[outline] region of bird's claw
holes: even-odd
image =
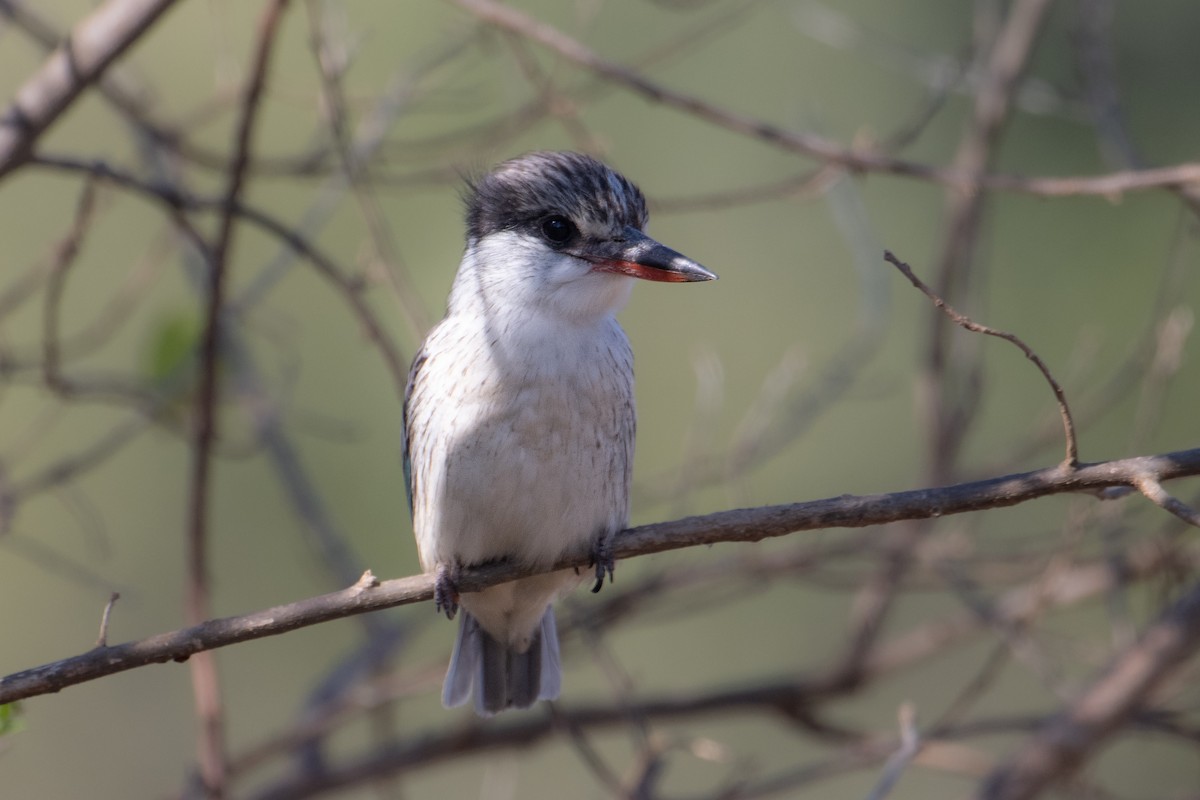
[[[596,580],[591,592],[598,593],[602,587],[607,576],[610,584],[613,580],[615,561],[613,554],[612,535],[602,535],[593,546],[590,566],[594,566]]]
[[[445,564],[439,564],[436,571],[434,593],[435,607],[438,612],[444,613],[448,619],[453,620],[458,610],[460,593],[457,586],[460,572],[460,565],[449,566]]]

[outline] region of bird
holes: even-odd
[[[559,697],[562,671],[553,602],[584,581],[578,569],[551,571],[469,593],[457,591],[462,569],[501,560],[546,569],[567,555],[590,553],[596,570],[595,592],[613,571],[612,538],[627,525],[636,421],[631,346],[615,316],[627,302],[635,279],[678,283],[714,280],[716,274],[646,235],[647,200],[635,184],[597,159],[582,153],[539,151],[505,161],[478,179],[468,179],[465,193],[466,246],[449,294],[445,317],[429,331],[413,360],[405,393],[402,442],[409,503],[422,568],[435,576],[435,607],[451,618],[463,611],[441,695],[448,709],[473,701],[481,717]]]

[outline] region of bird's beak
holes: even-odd
[[[715,280],[717,276],[694,261],[654,240],[635,228],[628,227],[621,238],[589,244],[585,252],[579,252],[579,256],[593,263],[595,271],[621,274],[652,281],[665,282],[689,282]]]

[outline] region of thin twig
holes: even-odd
[[[65,485],[100,465],[142,434],[150,430],[154,423],[151,417],[143,415],[134,415],[108,429],[93,442],[49,465],[30,476],[18,481],[13,481],[11,487],[6,487],[5,500],[19,505],[37,495]]]
[[[120,592],[112,592],[103,612],[96,647],[99,648],[106,648],[110,619],[113,608],[116,602],[120,597]]]
[[[56,249],[55,255],[47,282],[43,319],[43,343],[42,372],[45,385],[53,391],[68,395],[70,388],[69,384],[63,377],[60,370],[60,351],[58,326],[60,309],[68,272],[75,263],[82,246],[84,238],[90,229],[95,203],[95,178],[90,176],[85,182],[77,202],[75,215],[70,230]]]
[[[979,267],[977,254],[988,192],[979,180],[989,169],[1013,108],[1013,100],[1051,0],[1014,0],[1001,20],[998,6],[987,4],[977,5],[976,31],[973,41],[980,77],[969,117],[951,162],[952,168],[966,179],[963,185],[945,192],[945,224],[932,269],[934,292],[948,303],[965,304],[973,293]],[[982,402],[983,365],[974,346],[961,353],[950,348],[950,328],[943,316],[931,316],[924,366],[920,376],[921,407],[929,437],[928,480],[937,483],[956,481],[958,462],[967,433]]]
[[[328,39],[318,21],[314,19],[317,9],[309,3],[311,46],[321,80],[323,101],[327,111],[331,136],[342,173],[357,204],[368,231],[373,249],[373,259],[392,293],[413,340],[421,339],[430,326],[429,312],[422,303],[413,282],[411,272],[389,227],[375,187],[373,177],[351,136],[346,100],[341,82],[342,75],[331,68]]]
[[[452,0],[456,4],[491,25],[520,34],[606,80],[615,82],[655,103],[682,111],[692,117],[793,153],[804,155],[857,172],[878,172],[922,179],[957,189],[979,186],[1051,197],[1090,195],[1114,198],[1125,192],[1149,189],[1179,189],[1200,182],[1200,163],[1186,163],[1162,168],[1116,172],[1108,175],[1031,178],[1006,174],[970,174],[951,167],[941,167],[900,159],[860,146],[849,146],[809,133],[788,130],[770,122],[736,113],[696,96],[674,91],[628,68],[608,60],[557,29],[517,9],[489,0]]]
[[[140,179],[131,173],[101,161],[39,155],[30,158],[30,165],[95,175],[99,178],[132,191],[138,196],[161,205],[187,238],[202,251],[206,249],[191,227],[183,222],[182,211],[231,209],[236,217],[274,237],[308,261],[318,274],[332,285],[350,308],[363,330],[365,336],[374,344],[384,361],[399,396],[403,396],[407,375],[407,368],[404,356],[396,347],[364,295],[363,286],[296,229],[265,211],[240,200],[231,204],[221,198],[205,197],[185,193],[174,187],[160,185]]]
[[[909,266],[895,256],[889,251],[885,251],[884,258],[904,274],[913,285],[933,301],[935,305],[957,324],[967,330],[1003,339],[1017,346],[1038,368],[1054,393],[1062,421],[1066,446],[1066,454],[1062,467],[1072,469],[1079,465],[1076,435],[1073,421],[1064,391],[1041,358],[1019,337],[1014,334],[992,328],[975,322],[951,307],[929,287],[917,277]]]
[[[1200,512],[1168,493],[1157,478],[1152,475],[1146,474],[1135,478],[1134,483],[1135,488],[1148,499],[1156,505],[1171,513],[1188,524],[1200,528]]]
[[[195,626],[211,615],[211,593],[208,563],[208,527],[213,448],[217,436],[218,360],[225,285],[237,216],[233,210],[241,195],[270,58],[287,0],[275,0],[265,11],[261,20],[255,55],[236,130],[218,231],[212,248],[204,332],[199,360],[199,386],[196,398],[196,420],[188,510],[187,553],[186,618]],[[201,730],[198,747],[200,777],[208,797],[224,797],[227,771],[224,738],[224,714],[215,659],[209,652],[191,661],[193,692]]]
[[[898,722],[900,733],[900,746],[888,759],[879,781],[868,796],[866,800],[883,800],[892,790],[904,772],[921,750],[923,742],[916,725],[916,709],[911,703],[906,702],[898,709]]]
[[[1070,705],[1046,724],[1009,760],[994,771],[976,796],[982,800],[1030,800],[1052,783],[1068,777],[1126,720],[1139,711],[1157,688],[1200,649],[1200,584],[1194,584],[1134,643],[1116,656],[1104,672]]]

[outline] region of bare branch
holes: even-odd
[[[213,448],[217,435],[217,408],[219,389],[218,355],[220,346],[225,288],[236,220],[235,207],[241,195],[272,51],[288,0],[276,0],[263,12],[254,59],[236,130],[218,231],[211,251],[204,333],[199,358],[199,386],[196,396],[196,416],[187,522],[185,613],[189,622],[196,626],[212,614],[208,548]],[[227,776],[223,707],[215,659],[206,650],[190,663],[196,712],[201,730],[198,745],[199,772],[207,796],[214,798],[224,797]]]
[[[76,27],[48,59],[41,69],[24,84],[13,101],[0,117],[0,178],[22,163],[31,153],[38,138],[72,103],[85,88],[94,81],[167,10],[174,5],[175,0],[109,0]]]
[[[90,231],[95,202],[95,179],[89,176],[81,192],[70,229],[56,249],[48,280],[43,320],[43,357],[42,370],[44,382],[51,390],[62,393],[69,393],[69,384],[60,373],[59,312],[67,275],[76,260],[86,234]]]
[[[868,800],[884,800],[894,787],[909,765],[921,750],[923,744],[921,735],[916,726],[916,708],[910,703],[906,702],[899,707],[898,715],[900,747],[889,758],[879,781],[868,796]]]
[[[413,282],[410,269],[402,257],[399,246],[385,221],[385,214],[375,190],[373,178],[352,139],[340,75],[330,65],[338,60],[329,55],[330,45],[320,23],[314,17],[316,13],[310,3],[309,14],[312,46],[322,85],[322,97],[328,111],[329,126],[342,172],[368,228],[376,261],[386,283],[390,287],[412,337],[419,341],[431,325],[428,312],[421,303]]]
[[[1028,800],[1052,783],[1070,775],[1125,721],[1144,706],[1152,692],[1200,648],[1200,584],[1196,584],[1166,610],[1138,640],[1115,658],[1106,670],[1068,707],[1045,725],[1005,764],[992,773],[977,795],[982,800]]]
[[[13,702],[164,661],[190,661],[195,701],[189,711],[200,753],[180,797],[301,798],[358,790],[397,795],[417,770],[549,745],[576,758],[581,780],[622,799],[678,795],[701,768],[705,800],[790,796],[850,775],[875,800],[919,792],[917,769],[983,791],[1049,794],[1066,779],[1071,793],[1106,799],[1124,779],[1106,745],[1146,733],[1163,742],[1165,758],[1200,740],[1186,703],[1200,652],[1196,601],[1167,642],[1169,605],[1196,581],[1200,548],[1179,531],[1200,524],[1200,492],[1171,479],[1200,475],[1200,449],[1079,465],[1076,446],[1093,421],[1098,451],[1162,453],[1179,430],[1197,288],[1193,280],[1200,163],[1172,163],[1159,142],[1139,141],[1119,94],[1131,85],[1110,51],[1144,36],[1112,25],[1112,1],[982,0],[965,9],[967,27],[918,42],[861,14],[779,8],[763,0],[655,0],[628,20],[671,20],[670,32],[612,39],[612,6],[601,1],[549,18],[512,0],[455,0],[440,7],[439,33],[381,44],[347,6],[307,0],[308,23],[271,29],[288,0],[267,0],[214,12],[216,84],[177,81],[157,60],[184,38],[189,52],[206,47],[193,31],[155,22],[167,0],[96,0],[70,22],[62,2],[0,0],[0,27],[34,58],[0,101],[0,180],[13,171],[14,213],[31,217],[12,244],[19,263],[0,284],[0,377],[20,425],[3,439],[0,476],[0,547],[51,578],[86,585],[104,610],[98,632],[56,637],[59,660],[0,678],[0,751],[7,751]],[[720,243],[764,279],[744,286],[769,293],[787,269],[756,225],[787,217],[808,225],[812,199],[826,204],[852,255],[856,282],[803,273],[807,299],[842,303],[856,289],[859,306],[847,341],[806,310],[779,323],[817,329],[810,369],[789,349],[773,370],[759,342],[745,363],[721,363],[751,342],[727,337],[708,355],[689,426],[678,414],[648,434],[685,466],[637,480],[663,522],[620,532],[617,557],[820,531],[771,546],[693,550],[632,570],[601,595],[565,598],[558,624],[566,660],[605,685],[509,718],[412,717],[434,699],[445,655],[411,650],[413,626],[437,625],[435,614],[367,613],[431,598],[430,577],[376,581],[306,466],[312,448],[294,435],[313,432],[369,458],[387,451],[355,398],[329,389],[323,369],[356,337],[355,361],[336,364],[337,379],[382,366],[397,396],[407,383],[403,342],[428,326],[426,303],[404,272],[408,251],[441,249],[441,239],[413,240],[458,179],[512,148],[570,146],[638,163],[650,138],[695,134],[697,151],[667,152],[644,176],[653,213],[747,208]],[[1099,302],[1132,287],[1116,318],[1089,302],[1058,327],[1078,352],[1052,373],[1018,337],[975,323],[990,259],[1004,259],[1028,203],[998,193],[1105,200],[1052,205],[1124,225],[1130,211],[1111,202],[1145,190],[1163,194],[1179,215],[1174,248],[1126,247],[1104,254],[1127,265],[1167,257],[1157,289],[1115,263],[1084,290]],[[325,582],[272,609],[224,598],[250,613],[218,619],[206,600],[224,456],[276,479],[298,535]],[[170,630],[128,620],[111,647],[114,588],[127,597],[139,580],[115,586],[86,564],[145,535],[107,518],[139,509],[146,486],[109,471],[134,443],[131,466],[162,453],[160,427],[184,465],[178,548],[192,607]],[[915,407],[928,414],[928,430],[905,430],[904,366],[878,360],[897,283],[881,268],[864,200],[907,187],[928,223],[912,235],[934,254],[923,284],[889,252],[889,261],[945,312],[928,314]],[[767,654],[658,674],[618,643],[648,626],[719,624],[734,602],[751,609],[792,591],[821,603],[815,640],[805,615],[777,618]],[[798,31],[835,55],[887,80],[887,108],[863,99],[863,117],[839,106],[830,136],[799,121],[825,91],[762,73],[754,91],[701,78],[732,52],[760,67],[759,47],[793,46]],[[308,664],[304,696],[275,695],[248,739],[226,697],[245,660],[215,649],[352,616],[357,647],[326,665]],[[1010,340],[1038,365],[1059,403],[1018,445],[991,447],[979,411],[992,398],[984,339],[957,334],[957,326]],[[810,451],[786,471],[749,475],[824,420],[845,456],[907,476],[882,488],[934,488],[752,508],[752,495],[809,483],[810,467],[834,482],[829,450]],[[1069,140],[1086,166],[1093,144],[1115,172],[1082,176],[1045,173],[1046,148]],[[468,592],[530,574],[527,567],[491,562],[462,576]],[[729,736],[724,719],[796,739],[760,752]],[[997,713],[1015,684],[1043,688],[1022,713]],[[688,157],[724,142],[735,147],[714,169],[688,170]],[[483,772],[484,795],[511,790],[519,765]],[[697,489],[735,510],[682,519]],[[1067,76],[1039,56],[1075,47],[1079,75]],[[1045,469],[1008,475],[1037,463],[1065,431],[1066,459]],[[849,420],[886,435],[844,442],[835,429]],[[75,694],[27,705],[86,714]],[[641,369],[666,389],[679,375],[657,369],[674,349]],[[719,653],[732,639],[704,637],[688,651]],[[918,727],[909,703],[891,723],[910,687],[928,721]],[[1067,497],[1006,513],[993,511],[1053,494]],[[934,455],[928,474],[913,471],[922,447]],[[82,540],[52,526],[65,516],[77,523]],[[989,462],[965,466],[972,441]],[[1092,683],[1078,681],[1080,661],[1097,670]],[[889,405],[867,421],[854,412]],[[584,553],[549,568],[584,564]]]
[[[310,263],[319,275],[328,281],[348,305],[362,327],[365,335],[379,351],[392,378],[399,397],[403,397],[407,374],[404,357],[395,346],[363,294],[363,287],[296,229],[259,208],[240,201],[229,204],[219,198],[205,197],[184,193],[175,187],[155,184],[103,162],[40,155],[32,158],[30,164],[71,172],[90,174],[133,192],[142,198],[161,205],[178,225],[178,212],[188,210],[219,210],[229,207],[239,219],[258,228],[276,238]],[[184,233],[195,242],[191,231],[184,229]]]
[[[1000,139],[1011,114],[1013,100],[1042,24],[1050,0],[1016,0],[1001,19],[998,6],[976,6],[976,22],[973,46],[981,74],[971,113],[951,162],[953,169],[965,178],[963,184],[945,192],[945,222],[933,268],[935,294],[951,303],[965,306],[976,291],[979,244],[988,193],[979,180],[991,168]],[[959,456],[982,399],[983,365],[973,341],[958,352],[950,346],[950,326],[943,317],[933,316],[930,320],[924,367],[920,375],[922,410],[929,436],[928,459],[929,479],[940,484],[956,479]]]
[[[1156,505],[1171,513],[1188,524],[1200,528],[1200,513],[1182,501],[1169,494],[1164,488],[1159,480],[1152,475],[1146,475],[1135,478],[1134,486],[1148,499]]]
[[[103,612],[98,636],[96,646],[98,648],[103,648],[107,647],[107,642],[108,632],[111,614],[115,604],[120,597],[119,592],[112,592]]]
[[[1129,170],[1098,176],[1030,177],[1007,174],[970,174],[952,167],[938,167],[897,158],[861,146],[848,147],[815,134],[792,131],[766,121],[739,114],[695,96],[671,90],[627,68],[606,59],[560,31],[516,9],[490,0],[453,0],[456,4],[492,25],[522,35],[607,80],[616,82],[656,103],[680,110],[710,124],[753,138],[786,151],[803,155],[857,172],[878,172],[916,178],[959,189],[977,186],[1049,197],[1076,196],[1116,197],[1126,192],[1153,189],[1183,189],[1200,182],[1200,162],[1141,170]]]
[[[785,674],[736,685],[654,695],[630,695],[617,704],[559,706],[551,709],[552,721],[570,737],[572,728],[582,730],[639,720],[639,726],[652,721],[675,721],[732,711],[769,713],[803,729],[807,735],[824,739],[844,753],[864,747],[864,737],[850,730],[830,726],[815,718],[821,703],[845,695],[847,683],[836,674],[798,675],[789,670]],[[319,795],[331,787],[350,785],[498,747],[524,747],[551,736],[552,726],[530,739],[528,727],[476,723],[467,734],[455,723],[449,733],[411,738],[406,742],[389,743],[369,753],[326,766],[319,779],[307,773],[274,785],[260,797],[306,797]],[[1147,578],[1172,567],[1173,559],[1148,542],[1143,544],[1121,565],[1105,559],[1071,568],[1048,586],[1022,586],[1009,591],[997,604],[996,613],[1013,622],[1030,621],[1043,611],[1081,602],[1130,581]],[[972,614],[933,621],[897,635],[880,646],[864,672],[866,680],[878,680],[888,674],[937,656],[947,645],[984,632]],[[1034,717],[952,724],[943,719],[930,727],[917,759],[922,765],[939,758],[982,778],[992,766],[991,759],[972,755],[953,740],[967,732],[1031,731],[1046,718]],[[430,682],[422,669],[415,675],[392,682],[386,690],[374,685],[368,693],[374,704],[407,695]],[[296,731],[289,731],[284,738],[253,749],[254,755],[236,764],[236,771],[248,770],[269,749],[282,756]],[[878,745],[863,765],[883,760],[903,744],[865,737]],[[816,780],[822,777],[803,770],[793,776],[799,780]],[[729,572],[729,562],[707,568],[713,572]],[[675,588],[694,597],[698,587],[690,585]],[[591,635],[590,622],[582,623]],[[670,570],[670,580],[680,573]]]
[[[975,322],[951,307],[928,286],[917,277],[909,266],[895,257],[890,251],[885,251],[885,260],[897,267],[913,285],[932,300],[936,306],[958,325],[970,331],[992,336],[1006,340],[1018,347],[1038,368],[1054,393],[1062,421],[1067,452],[1062,466],[1069,468],[1074,467],[1078,462],[1078,448],[1074,424],[1063,389],[1040,357],[1019,337],[1014,334],[992,328]]]
[[[848,495],[808,502],[727,511],[636,527],[616,535],[613,554],[620,559],[694,546],[728,542],[755,542],[796,532],[841,527],[861,527],[905,520],[923,519],[1014,505],[1054,494],[1091,492],[1115,486],[1130,486],[1142,475],[1153,474],[1159,481],[1200,474],[1200,449],[1081,465],[1073,471],[1060,466],[953,486],[865,496]],[[381,582],[378,586],[359,586],[246,615],[213,620],[170,633],[98,650],[0,678],[0,703],[58,691],[62,688],[153,663],[185,660],[195,653],[376,610],[428,600],[433,597],[433,575],[421,575]],[[461,590],[470,592],[538,573],[530,567],[502,563],[464,570],[458,582]],[[585,553],[567,557],[544,571],[587,567],[591,556]]]

